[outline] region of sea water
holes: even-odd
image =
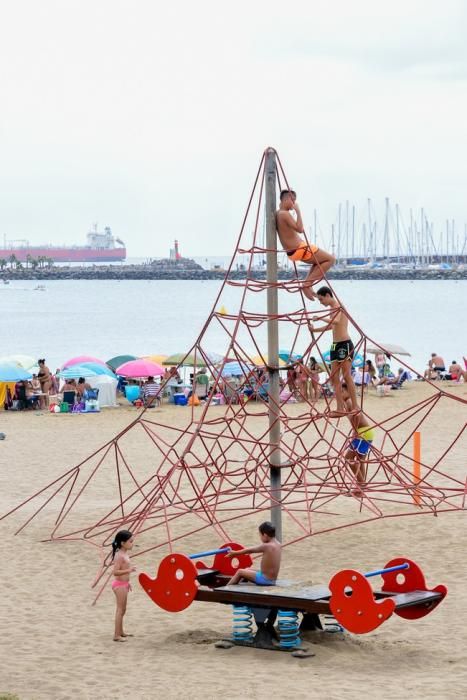
[[[53,370],[71,357],[85,353],[105,360],[120,354],[168,354],[187,351],[194,344],[213,308],[219,309],[223,305],[228,314],[237,314],[243,292],[243,287],[225,286],[219,300],[221,281],[167,281],[62,280],[41,282],[45,289],[37,289],[37,281],[13,281],[8,285],[0,284],[0,309],[2,324],[0,356],[18,353],[46,358],[48,366]],[[467,325],[465,321],[467,282],[447,280],[420,281],[380,280],[348,281],[333,281],[333,287],[355,321],[368,337],[377,342],[397,344],[409,351],[411,356],[403,359],[418,371],[423,371],[432,352],[440,353],[448,365],[454,359],[462,363],[463,355],[467,356]],[[205,333],[203,344],[205,350],[223,355],[228,349],[229,337],[218,319],[214,319]],[[258,349],[266,351],[266,324],[252,324],[247,332],[243,327],[240,334],[242,346],[254,355]],[[281,292],[279,298],[279,311],[283,313],[301,309],[300,295]],[[293,344],[297,329],[294,323],[285,320],[280,323],[280,348],[286,348]],[[265,291],[247,294],[245,309],[260,314],[266,307]],[[319,344],[323,351],[329,346],[328,333]],[[306,337],[302,335],[296,345],[297,352],[305,345]],[[318,303],[306,302],[310,309],[322,310]],[[355,341],[359,335],[353,328],[350,333]],[[229,332],[235,327],[231,320]]]

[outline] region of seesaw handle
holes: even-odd
[[[409,564],[408,563],[404,563],[399,565],[382,569],[377,570],[368,572],[364,574],[366,578],[391,572],[395,571],[404,570],[409,568]]]
[[[190,559],[195,559],[213,555],[224,553],[231,551],[231,547],[227,547],[225,548],[210,550],[198,553],[192,554],[187,557]]]

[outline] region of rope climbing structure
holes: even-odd
[[[365,462],[365,484],[360,488],[347,455],[349,442],[354,432],[348,415],[332,415],[334,397],[328,391],[317,401],[298,382],[294,397],[282,387],[283,372],[300,360],[301,371],[312,378],[309,362],[313,356],[329,374],[325,353],[328,343],[321,333],[313,333],[312,320],[324,312],[304,295],[300,270],[292,266],[288,280],[278,280],[269,268],[266,280],[257,263],[273,253],[273,261],[284,252],[262,234],[271,222],[271,204],[266,195],[271,159],[274,165],[272,189],[289,187],[278,155],[268,148],[261,158],[229,268],[200,335],[188,353],[194,354],[200,366],[208,366],[215,385],[202,405],[177,409],[177,421],[164,420],[165,405],[159,411],[144,410],[121,432],[80,463],[72,467],[2,517],[11,516],[27,504],[26,519],[16,532],[22,531],[35,517],[49,518],[51,541],[82,540],[105,552],[118,529],[130,529],[140,541],[138,556],[158,548],[164,553],[193,546],[214,541],[238,541],[238,529],[250,518],[252,530],[272,512],[281,513],[283,542],[288,544],[313,535],[382,518],[453,511],[465,508],[467,485],[465,469],[465,400],[439,388],[442,383],[427,382],[423,400],[410,403],[410,389],[405,389],[406,407],[393,414],[390,400],[370,402],[362,386],[358,388],[358,402],[376,436]],[[437,418],[450,402],[459,402],[458,422],[449,438],[436,434]],[[365,358],[371,342],[344,304],[356,353]],[[267,326],[275,322],[282,360],[275,359]],[[414,455],[414,436],[419,434],[430,449]],[[239,634],[248,634],[248,622],[239,608]],[[294,620],[283,619],[284,635],[294,635]],[[212,366],[209,349],[223,353],[223,361]],[[102,587],[106,580],[106,559],[95,583]],[[277,308],[266,302],[268,293],[276,295]],[[228,371],[234,360],[238,372],[235,380]],[[258,370],[256,356],[262,357],[263,371]],[[371,406],[378,406],[378,417],[372,415]]]

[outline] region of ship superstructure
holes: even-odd
[[[10,261],[13,255],[17,262],[25,263],[41,259],[51,259],[55,262],[118,262],[126,260],[126,247],[122,240],[113,236],[110,227],[105,227],[103,232],[99,232],[96,225],[87,235],[87,244],[83,246],[63,246],[47,245],[31,246],[28,240],[14,241],[4,241],[4,247],[0,249],[0,258]]]

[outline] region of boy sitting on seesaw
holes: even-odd
[[[259,527],[259,532],[261,541],[260,545],[239,550],[232,550],[225,555],[231,559],[243,554],[262,553],[260,571],[256,571],[252,569],[239,569],[230,580],[227,585],[237,584],[243,579],[255,583],[256,585],[271,586],[275,585],[279,573],[281,558],[281,544],[275,537],[276,531],[271,522],[265,521]]]

